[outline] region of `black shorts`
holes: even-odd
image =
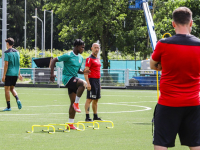
[[[191,147],[200,146],[200,106],[180,107],[170,107],[157,104],[156,109],[155,107],[154,117],[153,122],[154,120],[154,125],[153,144],[156,145],[167,147],[174,147],[175,145],[175,139],[178,132],[178,134],[180,139],[181,145],[185,145]]]
[[[77,92],[78,86],[77,88],[77,83],[79,79],[80,78],[74,77],[72,77],[66,85],[65,87],[69,88],[68,89],[68,94],[75,93]]]
[[[15,86],[18,78],[18,76],[6,76],[4,86]]]
[[[101,88],[100,83],[100,79],[93,78],[89,78],[89,81],[91,86],[91,90],[89,92],[87,89],[87,99],[100,99],[101,97],[101,93],[100,92]]]

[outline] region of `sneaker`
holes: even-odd
[[[3,111],[11,111],[11,108],[7,108],[7,106],[4,110],[3,108]]]
[[[87,122],[89,122],[94,121],[90,118],[86,118],[85,121]]]
[[[17,100],[18,109],[21,109],[22,107],[21,101],[19,100]]]
[[[73,103],[73,107],[75,111],[81,113],[81,111],[79,107],[79,103]]]
[[[95,120],[100,121],[104,121],[100,118],[93,118],[94,122]]]
[[[70,127],[70,129],[77,130],[77,128],[72,124],[68,124]],[[68,127],[67,126],[67,128],[68,128]]]

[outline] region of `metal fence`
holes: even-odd
[[[139,70],[119,69],[102,69],[101,72],[101,86],[106,87],[128,87],[126,86],[132,87],[130,86],[138,87],[136,86],[143,87],[156,87],[157,80],[156,75],[156,71],[148,70]],[[50,83],[50,68],[22,68],[20,69],[21,75],[24,77],[23,81],[18,80],[16,84],[43,85],[57,85],[58,87],[63,86],[62,79],[62,69],[57,67],[54,71],[54,75],[56,75],[56,78],[54,83]],[[82,79],[84,79],[84,75],[79,74],[78,77]],[[3,72],[3,71],[2,67],[0,71],[1,77]],[[159,76],[158,78],[160,81],[160,76],[161,72],[158,72]]]

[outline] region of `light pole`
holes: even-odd
[[[50,12],[51,14],[51,58],[52,56],[53,42],[53,10],[49,11],[48,10],[44,10],[44,46],[45,48],[45,17],[46,13],[45,12]]]
[[[36,16],[32,16],[32,18],[36,18],[41,21],[42,25],[42,57],[44,57],[44,50],[43,47],[44,49],[43,44],[44,44],[43,39],[43,33],[44,35],[43,28],[43,22],[40,18]]]
[[[25,1],[25,19],[24,32],[24,48],[26,51],[26,0]]]
[[[37,56],[37,18],[35,18],[35,59]],[[37,8],[35,8],[35,16],[37,16]]]

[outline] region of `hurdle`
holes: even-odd
[[[70,128],[68,124],[59,124],[51,123],[47,125],[58,126],[64,126],[65,128],[66,129],[58,128],[58,130],[62,130],[64,132],[70,132]],[[45,131],[45,130],[44,129],[44,131]]]
[[[91,121],[79,121],[76,123],[92,123],[94,125],[92,126],[88,126],[86,127],[93,128],[94,130],[99,129],[99,123],[93,121],[89,122]],[[95,128],[95,123],[97,126],[97,128]]]
[[[106,122],[111,123],[112,126],[110,127],[106,126],[108,127],[106,127],[107,129],[114,128],[114,123],[112,121],[104,120],[94,120],[94,122]]]
[[[69,125],[67,124],[73,124],[77,126],[77,131],[84,131],[85,129],[85,128],[84,124],[78,122],[76,123],[72,123],[66,122],[65,124]],[[82,127],[82,129],[79,128],[79,125],[83,126]]]
[[[27,133],[33,133],[34,131],[34,127],[47,127],[47,130],[49,134],[55,133],[55,129],[54,126],[50,125],[32,125],[32,131],[27,131]],[[49,130],[50,126],[53,130],[53,132],[50,132]]]

